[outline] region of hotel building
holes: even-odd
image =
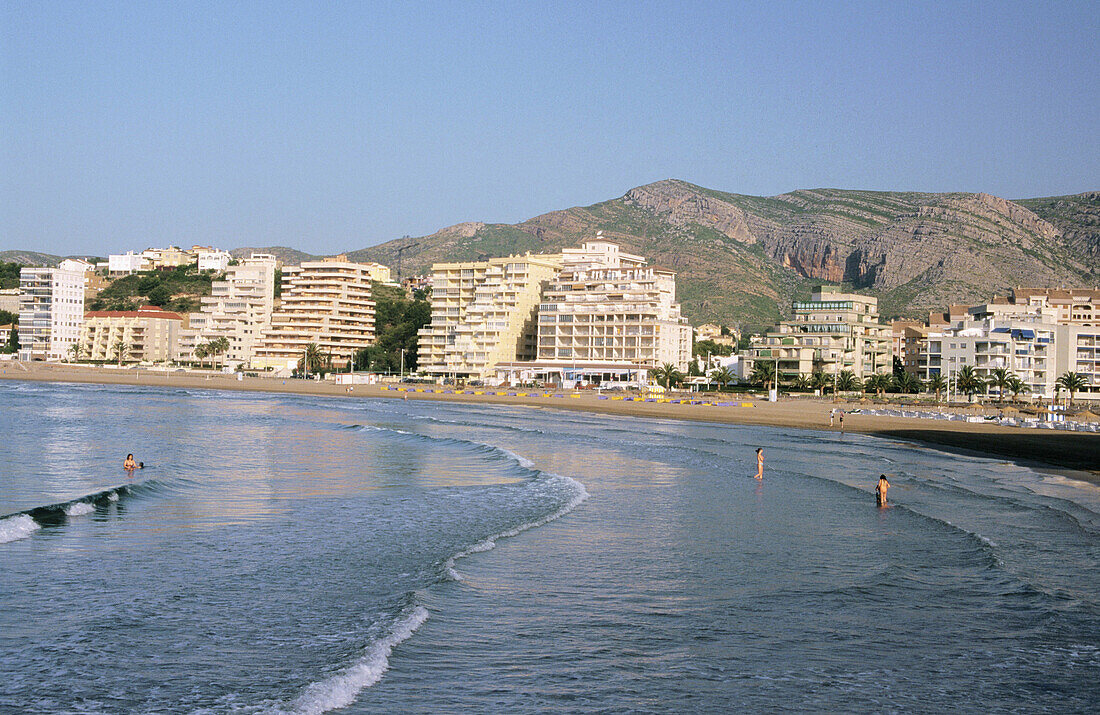
[[[536,314],[543,290],[562,268],[561,254],[527,254],[520,256],[497,257],[482,261],[434,264],[432,278],[432,322],[419,331],[418,363],[421,371],[434,375],[476,379],[488,379],[498,363],[534,359],[537,354]]]
[[[19,349],[18,360],[62,361],[69,356],[70,347],[78,342],[84,313],[85,272],[91,265],[81,260],[66,259],[57,268],[25,267],[20,271]]]
[[[225,280],[212,282],[211,296],[203,296],[201,312],[190,314],[190,327],[183,332],[181,350],[184,359],[193,359],[194,351],[200,344],[222,337],[229,339],[229,348],[225,356],[227,362],[247,365],[251,364],[258,342],[270,327],[274,309],[275,273],[278,262],[274,255],[255,253],[237,265],[227,267]]]
[[[185,323],[182,315],[153,306],[145,306],[136,311],[90,311],[85,313],[80,342],[84,350],[84,357],[93,360],[116,360],[118,356],[116,349],[120,343],[126,346],[124,360],[144,362],[166,362],[178,359],[181,327]]]
[[[294,369],[302,358],[308,345],[316,344],[324,355],[342,367],[352,359],[356,351],[373,343],[375,338],[371,272],[369,266],[348,261],[345,255],[283,268],[281,304],[271,317],[271,325],[264,333],[252,360],[253,366],[280,369]]]
[[[816,287],[809,301],[797,301],[792,304],[794,316],[791,321],[781,322],[754,344],[751,356],[753,362],[761,361],[777,363],[780,381],[787,381],[801,374],[824,373],[832,376],[849,369],[860,381],[876,373],[892,373],[891,345],[892,332],[890,327],[879,323],[876,298],[857,294],[840,293],[836,287]]]

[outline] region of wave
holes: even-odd
[[[572,491],[572,495],[565,504],[553,512],[537,519],[519,525],[490,536],[459,552],[444,562],[444,572],[450,580],[459,581],[464,580],[455,568],[456,562],[460,559],[495,548],[497,540],[513,537],[558,519],[573,511],[590,496],[583,484],[572,478],[554,474],[546,474],[548,483],[561,485]]]
[[[19,514],[1,519],[0,520],[0,544],[6,543],[28,537],[41,527],[34,519],[25,514]]]
[[[65,501],[34,507],[0,517],[0,543],[25,537],[41,526],[55,526],[65,523],[70,518],[90,514],[98,508],[103,508],[122,499],[143,492],[156,492],[161,484],[156,480],[150,479],[144,481],[119,485]],[[5,534],[18,532],[23,535],[5,539]],[[16,529],[15,524],[23,525]]]
[[[394,647],[406,640],[428,619],[430,613],[422,606],[418,605],[400,616],[391,626],[387,635],[367,647],[361,658],[331,677],[312,684],[283,711],[300,715],[316,715],[351,705],[362,690],[377,683],[388,669],[390,656]]]
[[[536,476],[537,470],[533,469],[533,463],[528,459],[504,448],[477,441],[450,437],[441,437],[390,427],[375,425],[348,425],[347,428],[363,431],[373,431],[390,433],[415,440],[460,447],[479,455],[496,457],[516,464],[528,472],[532,472],[531,476]]]

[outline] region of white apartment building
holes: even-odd
[[[562,268],[561,254],[529,254],[492,258],[482,261],[434,264],[432,278],[432,322],[419,331],[418,362],[420,371],[435,375],[477,379],[489,379],[496,364],[520,360],[533,360],[536,356],[536,314],[543,290]]]
[[[691,358],[692,330],[675,299],[675,273],[648,267],[644,257],[621,252],[618,245],[598,240],[584,243],[579,249],[564,249],[562,270],[545,291],[539,312],[537,363],[544,365],[556,363],[576,373],[565,380],[603,380],[618,365],[624,372],[637,367],[649,369],[669,363],[685,371]]]
[[[794,316],[792,320],[781,322],[753,346],[751,360],[777,363],[781,382],[801,375],[819,372],[835,376],[846,369],[862,381],[874,373],[890,373],[892,369],[891,345],[892,328],[879,323],[876,298],[862,295],[841,293],[836,287],[823,286],[813,289],[810,301],[797,301],[792,304]]]
[[[229,252],[218,249],[211,249],[197,251],[197,269],[201,271],[211,270],[219,272],[224,272],[228,269],[229,265],[232,260],[232,256]]]
[[[230,345],[224,359],[230,364],[251,365],[257,346],[263,335],[270,327],[274,309],[275,276],[278,260],[274,255],[254,253],[234,266],[227,266],[225,280],[212,282],[211,296],[203,296],[201,311],[189,315],[189,328],[183,331],[180,351],[183,359],[192,360],[197,345],[222,337],[228,338]]]
[[[1032,396],[1050,398],[1058,375],[1054,345],[1056,325],[1038,319],[1028,320],[1008,318],[986,318],[977,320],[966,320],[952,327],[929,333],[927,371],[925,378],[935,374],[943,375],[952,386],[963,366],[971,366],[978,376],[986,381],[997,368],[1009,369],[1027,385]]]
[[[20,273],[19,361],[61,361],[69,356],[70,347],[79,341],[84,312],[85,271],[91,266],[85,261],[66,259],[57,268],[35,267],[23,267]]]
[[[1073,371],[1085,378],[1087,384],[1084,390],[1076,392],[1075,399],[1082,398],[1093,400],[1100,400],[1100,323],[1093,320],[1091,325],[1060,325],[1055,329],[1056,372],[1060,375],[1067,371]]]
[[[184,323],[184,316],[153,306],[144,306],[136,311],[89,311],[85,313],[80,342],[84,358],[92,360],[118,360],[117,345],[125,345],[123,361],[154,362],[175,361],[179,356],[179,343],[181,328]]]
[[[152,266],[148,258],[143,254],[137,254],[132,251],[122,254],[110,254],[108,257],[108,272],[112,275],[126,275],[151,269]]]
[[[295,369],[310,343],[316,344],[325,356],[342,369],[351,361],[356,351],[373,343],[375,338],[371,274],[368,266],[348,261],[345,255],[283,268],[281,306],[272,314],[271,323],[256,348],[252,364],[259,368]]]

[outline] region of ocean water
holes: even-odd
[[[1100,488],[991,459],[944,454],[913,445],[857,435],[594,416],[543,409],[118,387],[1,382],[0,392],[0,616],[0,712],[99,713],[680,712],[818,710],[1090,712],[1100,704]],[[871,491],[880,472],[890,476],[892,507],[876,509]],[[120,468],[127,451],[148,465],[130,479]],[[765,447],[765,480],[754,480],[756,446]]]

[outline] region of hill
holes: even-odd
[[[686,314],[694,324],[709,321],[754,328],[771,324],[792,299],[806,296],[814,283],[837,283],[879,296],[883,316],[916,316],[948,304],[982,301],[1016,286],[1087,286],[1097,281],[1097,193],[1014,202],[986,194],[882,192],[825,189],[801,190],[770,198],[715,191],[677,180],[667,180],[635,188],[618,199],[543,214],[518,224],[462,223],[423,237],[396,240],[349,253],[349,257],[397,266],[397,250],[403,246],[403,273],[426,272],[432,263],[527,251],[548,252],[576,244],[602,230],[605,237],[649,258],[655,266],[678,271],[678,292]]]
[[[273,255],[283,263],[290,265],[295,265],[305,261],[315,260],[317,256],[303,252],[293,248],[278,246],[271,247],[243,247],[232,249],[228,252],[235,258],[247,258],[253,253],[264,253]]]

